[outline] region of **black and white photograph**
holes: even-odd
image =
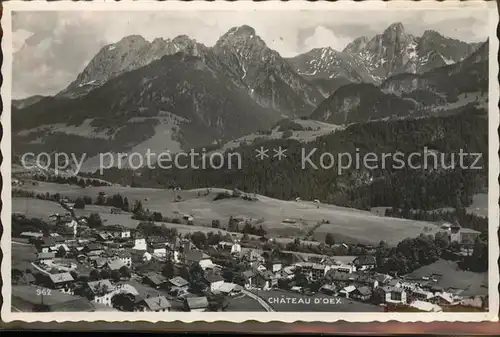
[[[498,320],[498,124],[497,10],[494,3],[413,3],[407,8],[386,3],[272,3],[169,2],[143,3],[15,3],[3,5],[2,157],[3,294],[2,316],[19,321],[131,320],[290,321],[458,320],[469,321]]]

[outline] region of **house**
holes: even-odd
[[[111,260],[119,259],[123,264],[130,268],[132,264],[132,259],[131,254],[125,251],[123,251],[117,250],[119,251],[114,251],[108,254]]]
[[[349,295],[353,298],[357,299],[361,301],[367,301],[371,298],[372,292],[372,290],[368,287],[364,286],[364,287],[357,288]]]
[[[147,250],[147,243],[145,238],[143,237],[138,237],[136,236],[134,240],[134,245],[132,249],[137,250]]]
[[[295,264],[296,267],[300,269],[301,274],[311,280],[318,280],[324,277],[326,269],[326,266],[321,264],[314,263],[308,262],[300,262]]]
[[[372,290],[373,289],[377,288],[379,285],[377,280],[369,274],[367,273],[358,273],[360,274],[355,274],[354,283],[357,287],[369,286]]]
[[[44,237],[37,241],[37,243],[36,246],[39,252],[46,253],[57,250],[56,247],[56,243],[54,238],[50,237]]]
[[[105,252],[102,246],[96,243],[89,243],[85,248],[85,252],[86,252],[88,256],[98,256]]]
[[[259,264],[256,268],[257,271],[262,272],[266,271],[267,269],[263,264]]]
[[[225,250],[230,250],[231,252],[232,248],[232,245],[233,247],[234,243],[225,241],[221,241],[218,243],[218,247],[219,245],[220,249]]]
[[[440,292],[442,293],[438,293],[427,302],[429,302],[435,304],[439,306],[447,306],[457,304],[460,302],[460,299],[452,294],[447,292]]]
[[[403,288],[399,288],[384,286],[379,288],[383,297],[383,301],[385,301],[385,303],[402,304],[406,304],[408,302],[407,299],[407,291]]]
[[[113,260],[108,260],[106,263],[106,267],[112,271],[115,270],[119,270],[126,265],[124,262],[118,259],[111,259]]]
[[[148,252],[146,252],[148,251],[144,252],[142,259],[144,261],[150,261],[152,259],[152,255]]]
[[[276,275],[276,278],[281,279],[291,280],[292,279],[295,277],[295,271],[293,267],[289,266],[279,270],[275,275]]]
[[[55,257],[55,253],[51,252],[41,252],[37,254],[37,261],[47,264],[47,263],[51,263]]]
[[[163,296],[158,296],[156,297],[149,297],[142,300],[137,304],[137,311],[154,312],[169,312],[172,306],[170,302]]]
[[[336,294],[336,290],[334,286],[335,285],[328,284],[324,284],[321,288],[320,286],[319,292],[325,294],[329,296],[332,296]]]
[[[333,264],[328,266],[328,270],[335,270],[340,272],[351,273],[356,272],[356,266],[350,264],[346,264],[338,262],[338,263]]]
[[[279,272],[282,268],[282,263],[272,263],[271,267],[271,271],[274,273],[275,273]]]
[[[480,232],[469,228],[461,228],[458,232],[454,233],[452,228],[451,237],[451,242],[457,242],[461,244],[467,243],[468,244],[473,244],[478,236],[480,235]]]
[[[209,259],[203,259],[199,261],[199,264],[203,270],[213,270],[216,266],[211,260],[211,259],[207,258]]]
[[[185,311],[200,312],[206,311],[209,305],[207,297],[189,297],[184,300],[184,307]]]
[[[244,281],[245,286],[246,288],[250,288],[253,287],[253,277],[255,276],[256,272],[252,270],[248,269],[250,270],[246,270],[241,273],[241,277]]]
[[[113,237],[110,233],[106,232],[100,232],[96,234],[96,240],[102,243],[112,242],[113,238]]]
[[[358,256],[353,262],[353,265],[356,266],[357,270],[361,270],[360,271],[372,269],[376,267],[376,260],[375,256],[369,255]]]
[[[127,239],[131,238],[131,230],[121,225],[114,225],[116,226],[112,226],[108,227],[108,229],[112,234],[114,238],[119,239]]]
[[[421,287],[415,287],[410,290],[408,290],[409,296],[412,300],[417,300],[426,301],[430,299],[434,296],[433,293],[420,288]]]
[[[227,296],[235,296],[241,293],[242,287],[234,283],[230,283],[224,282],[216,291],[216,292],[221,293]]]
[[[427,302],[417,300],[411,303],[410,306],[419,310],[427,312],[442,312],[442,308],[437,305]]]
[[[241,245],[238,243],[234,243],[231,247],[231,254],[234,255],[239,255],[241,252]]]
[[[167,281],[167,280],[163,275],[153,272],[148,272],[143,278],[143,282],[155,288],[159,288],[165,285]]]
[[[339,296],[346,297],[344,298],[349,298],[351,295],[356,289],[356,287],[352,285],[345,287],[339,291]]]
[[[101,280],[89,282],[86,284],[86,288],[84,289],[84,293],[87,298],[92,301],[109,306],[111,306],[111,299],[115,292],[116,287],[112,285],[110,281],[106,279],[107,280]]]
[[[149,236],[146,241],[149,247],[150,246],[162,244],[163,246],[167,246],[169,242],[169,241],[166,237],[156,236]]]
[[[199,263],[203,258],[203,253],[200,251],[190,250],[190,249],[184,251],[184,263],[189,264],[189,265],[193,263]]]
[[[48,285],[49,286],[54,289],[57,289],[66,288],[72,283],[75,281],[71,274],[67,272],[63,273],[55,274],[49,274],[48,276],[50,281]]]
[[[265,261],[264,256],[263,258],[262,253],[257,250],[253,249],[249,249],[244,256],[245,257],[247,261],[251,262],[264,263]]]
[[[106,258],[103,258],[98,256],[94,256],[89,258],[90,261],[94,267],[99,269],[105,267],[108,261]]]
[[[215,292],[224,282],[224,280],[219,274],[211,272],[209,272],[205,275],[205,279],[207,283],[209,286],[211,292]]]
[[[189,282],[183,278],[178,276],[168,280],[168,281],[172,288],[183,289],[187,290],[189,287]]]
[[[377,280],[379,285],[384,285],[391,280],[392,280],[392,277],[390,275],[378,273],[374,276],[373,276],[375,280]]]
[[[402,287],[401,282],[397,279],[393,278],[395,279],[392,279],[386,282],[386,285],[390,287],[399,288],[401,288]]]
[[[161,243],[153,243],[155,244],[151,244],[149,250],[152,255],[157,256],[165,257],[167,253],[167,247],[165,244]]]
[[[272,287],[277,285],[277,279],[272,272],[268,271],[263,271],[265,272],[257,272],[251,279],[251,286],[256,287],[254,288],[264,289],[264,290],[272,288]]]

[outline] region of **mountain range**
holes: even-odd
[[[430,112],[429,108],[456,102],[463,93],[487,92],[488,68],[488,44],[467,43],[445,37],[434,31],[427,31],[419,38],[406,33],[402,24],[397,23],[388,27],[383,33],[370,38],[358,37],[339,52],[329,48],[317,48],[292,58],[283,58],[260,38],[253,28],[245,25],[231,29],[220,37],[213,47],[208,47],[184,35],[171,39],[158,38],[150,42],[135,34],[102,48],[69,86],[53,97],[36,97],[13,101],[12,128],[18,150],[51,147],[52,151],[70,146],[72,152],[86,152],[90,155],[105,151],[129,151],[146,146],[159,150],[196,147],[230,140],[258,130],[267,129],[281,119],[305,116],[322,121],[337,124],[360,122],[394,116],[400,117]]]

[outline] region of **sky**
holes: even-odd
[[[284,57],[291,57],[318,47],[330,47],[340,51],[350,42],[360,36],[372,37],[383,32],[391,23],[400,22],[404,25],[406,33],[418,36],[426,30],[435,30],[446,36],[469,42],[485,41],[488,34],[488,12],[480,10],[469,10],[383,11],[345,12],[339,11],[307,11],[265,12],[261,11],[217,12],[198,11],[170,12],[51,11],[35,12],[20,11],[12,13],[13,78],[12,94],[15,99],[36,95],[53,95],[65,88],[85,67],[95,54],[104,46],[116,42],[127,35],[138,34],[151,41],[155,38],[173,38],[179,35],[187,35],[208,46],[214,45],[218,38],[231,28],[245,24],[251,26],[270,48],[277,50]]]

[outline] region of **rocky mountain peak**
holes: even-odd
[[[400,22],[392,24],[383,32],[382,37],[384,43],[396,43],[401,42],[405,43],[408,39],[408,37],[405,32],[404,26]]]
[[[149,42],[143,37],[139,35],[130,35],[123,38],[116,43],[111,45],[109,45],[123,50],[128,49],[139,49],[149,45]],[[115,48],[111,48],[111,50],[113,49]]]
[[[234,30],[234,34],[238,36],[245,37],[251,37],[255,35],[256,34],[255,29],[247,25],[242,25],[242,26],[231,28]]]
[[[360,52],[364,49],[365,49],[368,42],[369,42],[369,38],[368,38],[364,36],[357,38],[346,46],[343,51],[352,54],[356,54]]]
[[[256,35],[255,29],[247,25],[241,26],[232,28],[226,33],[220,37],[215,46],[234,45],[240,45],[253,44],[257,45],[261,47],[267,47],[262,39]]]

